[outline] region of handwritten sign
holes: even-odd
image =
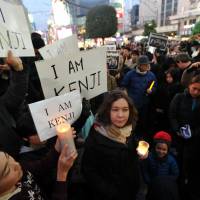
[[[81,97],[79,92],[77,91],[73,91],[73,92],[63,95],[56,97],[51,98],[46,100],[37,102],[32,104],[29,104],[29,108],[31,112],[36,129],[40,139],[42,141],[46,140],[56,135],[55,129],[59,124],[66,123],[66,122],[72,124],[78,119],[81,113],[82,108]]]
[[[59,40],[53,43],[54,44],[47,45],[39,50],[40,53],[44,59],[48,59],[56,57],[56,56],[65,54],[70,53],[75,53],[79,52],[78,44],[78,40],[76,35],[72,35],[72,36]]]
[[[107,80],[106,57],[106,50],[103,46],[102,48],[93,49],[88,51],[83,51],[75,54],[67,55],[60,55],[55,58],[36,62],[36,65],[45,98],[49,98],[55,96],[61,95],[71,91],[78,90],[84,98],[89,99],[107,91]]]
[[[161,34],[150,33],[149,39],[148,41],[148,45],[150,46],[159,48],[161,50],[165,50],[167,46],[168,38],[167,36],[159,35]]]
[[[35,56],[30,34],[28,26],[23,7],[19,5],[8,3],[2,0],[0,0],[0,57],[6,57],[7,55],[8,50],[12,50],[13,54],[17,56]]]

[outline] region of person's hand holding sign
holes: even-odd
[[[8,51],[8,55],[5,61],[5,63],[9,65],[13,70],[17,71],[21,71],[23,70],[23,66],[22,61],[19,57],[14,57],[12,52],[10,51]]]

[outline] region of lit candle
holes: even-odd
[[[63,147],[66,143],[68,146],[68,154],[69,154],[74,151],[76,151],[76,146],[75,148],[74,140],[71,127],[70,124],[66,123],[62,124],[61,124],[56,127],[57,136],[59,137],[61,141],[61,146]]]
[[[149,148],[149,144],[145,141],[139,141],[139,143],[137,149],[138,154],[144,156],[147,154]]]

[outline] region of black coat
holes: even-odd
[[[173,99],[170,105],[169,116],[170,121],[172,129],[176,132],[179,131],[180,127],[184,126],[185,124],[189,124],[192,132],[192,137],[200,137],[200,99],[197,100],[196,106],[194,110],[192,110],[192,103],[193,99],[189,93],[188,90],[185,90],[185,92],[177,94]]]
[[[89,135],[86,141],[84,155],[83,154],[82,167],[83,173],[88,184],[91,196],[90,199],[97,200],[130,200],[134,200],[139,187],[140,174],[139,173],[138,158],[136,152],[136,142],[133,142],[133,138],[126,144],[122,144],[114,141],[104,136],[99,133],[92,127]]]
[[[177,136],[177,147],[179,148],[180,158],[182,154],[182,158],[183,162],[181,165],[184,169],[184,175],[187,175],[188,181],[188,185],[191,189],[190,193],[194,195],[194,191],[198,193],[199,193],[199,189],[196,183],[199,181],[200,173],[199,169],[200,169],[199,159],[200,149],[200,101],[198,98],[196,105],[196,106],[192,111],[192,98],[188,92],[187,89],[184,93],[180,93],[175,96],[172,101],[170,107],[170,111],[169,115],[171,123],[171,125],[174,131],[179,131],[180,127],[186,124],[189,124],[191,128],[191,132],[192,136],[190,139],[184,139],[179,136],[178,138]],[[200,199],[199,195],[197,199]],[[187,198],[190,199],[192,198]]]
[[[22,103],[25,98],[25,96],[27,89],[28,80],[27,75],[27,71],[23,70],[24,71],[18,72],[12,71],[11,74],[10,84],[6,92],[0,98],[0,150],[4,151],[11,155],[15,157],[18,153],[20,149],[21,141],[20,137],[17,135],[16,130],[16,122],[14,118],[15,117],[19,107]]]

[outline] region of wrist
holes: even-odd
[[[23,64],[20,64],[16,66],[12,66],[12,69],[15,71],[22,71],[23,69]]]
[[[66,181],[68,173],[69,172],[59,173],[58,171],[57,176],[57,181]]]

